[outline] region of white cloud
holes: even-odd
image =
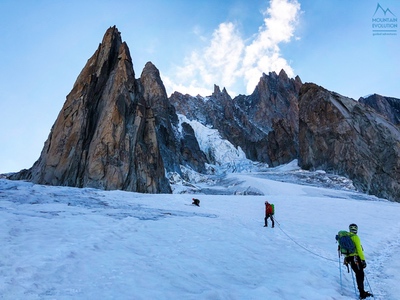
[[[295,73],[285,59],[281,57],[279,44],[283,42],[289,42],[294,35],[295,27],[300,9],[300,5],[297,1],[277,0],[272,0],[269,7],[265,13],[264,24],[260,29],[257,36],[250,45],[246,47],[242,67],[246,82],[246,92],[250,94],[258,82],[261,74],[273,71],[279,72],[283,68],[290,78]]]
[[[250,94],[254,89],[263,73],[274,71],[278,72],[283,68],[290,77],[295,74],[287,61],[281,55],[279,44],[290,42],[294,35],[295,28],[300,10],[300,4],[295,0],[271,0],[270,5],[264,13],[264,23],[256,34],[250,39],[243,38],[234,24],[230,22],[220,24],[213,34],[208,46],[192,53],[184,61],[183,66],[175,68],[173,76],[162,77],[168,92],[177,91],[194,95],[200,94],[204,96],[211,94],[213,85],[216,84],[226,88],[231,95],[242,93]],[[244,87],[246,87],[246,91],[241,91]]]

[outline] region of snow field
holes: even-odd
[[[0,252],[0,299],[260,299],[354,299],[354,290],[351,275],[342,267],[343,295],[340,288],[336,233],[354,222],[358,224],[368,266],[365,272],[377,299],[393,300],[398,298],[400,234],[400,205],[358,193],[272,181],[253,174],[231,174],[243,186],[250,185],[264,192],[266,196],[226,196],[181,194],[177,195],[150,195],[116,191],[40,186],[29,183],[0,180],[0,237],[3,242]],[[274,229],[263,227],[265,199],[275,204],[277,222]],[[190,201],[193,196],[201,200],[200,207],[192,206]]]

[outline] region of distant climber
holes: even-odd
[[[268,223],[267,221],[269,217],[271,221],[272,223],[272,228],[274,228],[274,217],[273,219],[274,211],[274,204],[271,204],[267,201],[265,201],[265,217],[264,219],[265,223],[264,227],[268,227]]]
[[[199,207],[200,205],[200,200],[195,198],[192,198],[193,201],[192,204],[195,205]]]

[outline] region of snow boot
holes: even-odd
[[[367,299],[365,298],[370,297],[372,296],[373,298],[373,294],[369,293],[371,292],[365,291],[362,293],[360,293],[360,299]]]

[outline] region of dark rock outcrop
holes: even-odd
[[[274,72],[267,75],[263,74],[258,85],[252,95],[248,96],[240,95],[232,99],[224,88],[222,92],[218,86],[214,86],[214,91],[212,95],[207,97],[183,95],[175,91],[168,100],[176,107],[177,112],[192,120],[196,120],[205,125],[209,125],[218,130],[223,138],[231,142],[234,146],[239,147],[245,152],[247,158],[256,161],[266,162],[273,166],[286,163],[298,157],[298,108],[297,97],[302,83],[299,78],[289,79],[283,70],[278,75]]]
[[[153,109],[155,119],[157,140],[159,141],[159,145],[165,168],[167,172],[174,172],[181,173],[180,165],[185,165],[200,173],[205,172],[205,165],[208,161],[205,155],[201,150],[195,137],[193,130],[190,125],[186,123],[182,124],[182,130],[178,130],[179,123],[175,108],[169,101],[166,92],[164,85],[160,77],[159,70],[149,61],[145,67],[141,75],[140,80],[146,104]]]
[[[396,127],[374,111],[368,108],[354,100],[326,90],[314,84],[305,84],[301,87],[299,102],[299,167],[306,169],[320,169],[346,176],[352,180],[357,189],[370,194],[400,202],[400,132]]]
[[[122,40],[116,26],[108,29],[104,36],[103,40],[94,54],[88,61],[78,77],[51,131],[38,160],[30,170],[14,175],[12,179],[27,179],[40,184],[73,186],[78,187],[92,187],[110,190],[117,189],[149,193],[167,193],[171,191],[165,172],[156,131],[155,111],[149,102],[153,91],[149,91],[146,85],[136,80],[128,47]]]
[[[400,125],[400,99],[389,97],[382,96],[377,94],[374,94],[366,98],[360,97],[359,102],[364,104],[374,109],[375,111],[384,116],[391,122],[396,125]]]
[[[256,139],[252,152],[257,153],[256,157],[266,156],[268,160],[263,160],[274,166],[290,162],[298,157],[298,96],[302,83],[298,76],[294,79],[289,79],[283,69],[278,75],[274,72],[262,76],[252,95],[248,96],[239,96],[235,98],[239,106],[250,119],[252,123],[267,135],[259,143]],[[258,150],[258,144],[263,145]]]

